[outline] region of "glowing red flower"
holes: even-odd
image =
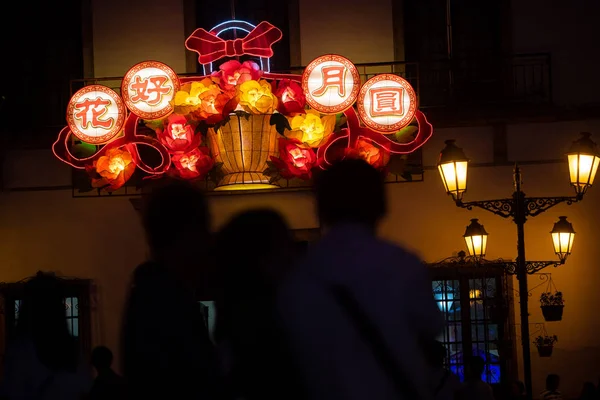
[[[204,177],[214,166],[214,162],[207,147],[198,147],[187,153],[183,154],[177,154],[172,157],[173,165],[174,165],[178,176],[184,179],[192,179]]]
[[[105,189],[108,193],[114,191],[122,187],[131,177],[135,171],[136,165],[130,152],[123,148],[114,148],[108,150],[105,154],[92,163],[94,164],[86,168],[87,172],[92,176],[92,187]]]
[[[384,167],[389,163],[390,156],[389,152],[385,149],[375,146],[371,141],[367,140],[359,139],[355,148],[351,148],[345,149],[345,157],[348,158],[362,159],[374,167],[380,169]]]
[[[312,149],[298,140],[294,139],[279,138],[279,158],[271,156],[271,160],[280,171],[282,177],[286,179],[297,178],[307,180],[312,177],[312,169],[315,165],[316,159],[316,155]]]
[[[297,83],[288,79],[280,80],[276,87],[274,87],[274,94],[278,97],[279,101],[277,110],[281,113],[287,116],[293,116],[305,113],[305,109],[306,99],[301,86]],[[273,86],[275,86],[274,82]]]
[[[235,86],[250,80],[259,80],[262,75],[262,72],[257,64],[251,61],[246,61],[242,63],[236,60],[230,60],[220,65],[219,71],[215,71],[214,76],[218,77],[221,87],[226,90],[231,90],[235,88]]]
[[[166,129],[157,131],[158,138],[162,144],[166,146],[168,150],[174,153],[184,153],[199,145],[201,141],[200,135],[194,133],[194,128],[190,125],[185,117],[177,114],[171,114],[166,121]]]

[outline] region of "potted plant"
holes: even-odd
[[[533,342],[537,348],[540,357],[550,357],[552,354],[554,345],[558,340],[556,335],[551,336],[545,335],[540,335]]]
[[[562,292],[558,291],[554,293],[549,292],[545,292],[541,294],[540,300],[542,312],[545,320],[548,321],[558,321],[562,320],[563,311],[564,307],[564,301]]]

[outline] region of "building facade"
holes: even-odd
[[[434,137],[422,148],[423,180],[388,185],[389,213],[381,225],[380,235],[409,248],[431,263],[449,257],[465,246],[461,234],[471,218],[479,218],[489,233],[488,258],[516,258],[515,224],[483,211],[458,209],[445,194],[435,164],[446,139],[455,139],[471,160],[467,201],[509,197],[513,191],[512,168],[517,160],[522,166],[526,194],[538,196],[572,194],[564,154],[580,132],[588,131],[600,141],[600,79],[593,69],[598,60],[596,39],[600,33],[593,17],[600,12],[598,3],[578,1],[550,6],[541,0],[453,1],[447,13],[448,2],[439,0],[308,0],[237,2],[234,16],[227,4],[210,11],[202,1],[131,0],[125,4],[114,0],[88,0],[67,18],[74,22],[65,37],[79,31],[80,48],[75,41],[67,43],[81,55],[80,76],[73,72],[71,78],[111,78],[116,83],[134,63],[152,59],[166,63],[179,73],[197,72],[196,55],[185,50],[184,40],[197,26],[207,27],[233,17],[256,23],[265,18],[281,28],[286,35],[273,61],[273,70],[285,70],[304,65],[321,54],[338,53],[350,58],[364,75],[381,72],[416,71],[421,108],[434,125]],[[137,213],[128,197],[73,195],[71,170],[53,157],[49,140],[60,128],[54,127],[51,136],[37,136],[26,128],[11,136],[3,152],[3,190],[0,194],[0,261],[0,282],[17,282],[42,270],[56,271],[59,275],[91,281],[85,318],[90,345],[105,344],[119,353],[119,333],[122,310],[131,272],[148,254]],[[559,215],[568,215],[577,232],[572,255],[562,267],[545,271],[566,298],[563,322],[544,323],[537,299],[545,287],[538,284],[542,275],[530,275],[530,319],[532,336],[545,332],[559,337],[552,358],[539,358],[532,347],[534,393],[542,391],[546,373],[561,374],[565,393],[575,395],[585,380],[596,381],[600,354],[595,328],[600,325],[600,316],[594,315],[594,305],[600,302],[597,235],[600,193],[594,186],[581,204],[558,206],[526,223],[527,259],[542,260],[554,258],[549,232]],[[464,287],[461,308],[477,307],[480,298],[469,293],[490,286],[510,304],[510,323],[500,326],[485,311],[472,317],[455,308],[470,321],[465,325],[454,320],[448,324],[470,330],[469,343],[489,353],[491,344],[505,336],[513,345],[491,363],[501,373],[517,379],[522,373],[518,321],[518,297],[511,277],[498,274],[463,277],[436,269],[431,289],[445,294],[459,280]],[[308,191],[209,196],[215,230],[237,212],[250,207],[273,207],[284,215],[294,230],[318,228],[312,195]],[[56,124],[63,123],[65,99],[56,99]],[[580,29],[556,29],[569,20],[576,20]],[[5,325],[15,318],[15,313],[5,308]],[[446,315],[450,310],[446,297],[438,299]],[[487,332],[479,339],[479,326]],[[68,85],[71,79],[54,81]],[[68,98],[68,86],[60,91]],[[42,145],[24,147],[24,142]]]

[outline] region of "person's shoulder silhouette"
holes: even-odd
[[[104,346],[98,346],[93,349],[91,357],[91,362],[96,371],[98,372],[90,393],[90,400],[103,400],[113,399],[117,400],[125,398],[125,383],[123,378],[112,369],[113,355],[110,349]]]

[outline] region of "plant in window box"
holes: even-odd
[[[551,336],[545,335],[540,335],[533,342],[537,348],[540,357],[550,357],[552,354],[554,345],[558,340],[556,335]]]
[[[555,293],[547,292],[542,293],[540,297],[541,308],[545,321],[558,321],[562,320],[563,311],[564,307],[564,300],[561,291],[556,291]]]

